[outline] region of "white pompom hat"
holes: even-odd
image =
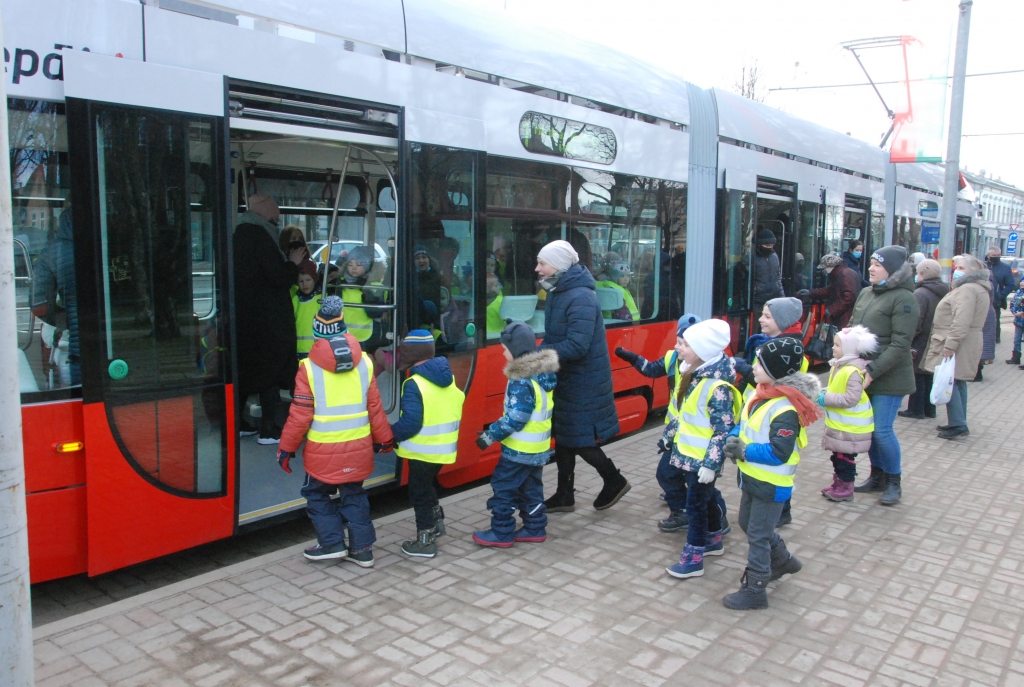
[[[835,337],[840,340],[845,355],[855,354],[860,357],[864,357],[873,353],[877,350],[878,346],[877,337],[867,328],[862,325],[854,325],[856,326],[846,328],[838,332]]]

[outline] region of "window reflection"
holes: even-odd
[[[526,112],[520,120],[520,139],[525,149],[530,152],[576,160],[580,160],[610,165],[615,159],[617,152],[617,142],[613,131],[608,128],[535,112]]]

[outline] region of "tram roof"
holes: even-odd
[[[718,88],[714,88],[719,120],[719,135],[724,137],[874,176],[884,179],[887,154],[875,146],[820,125],[809,122],[779,110]]]

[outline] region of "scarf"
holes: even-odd
[[[256,213],[251,211],[247,211],[238,216],[238,224],[252,224],[262,227],[272,239],[282,257],[286,257],[280,248],[278,239],[280,232],[278,227]]]
[[[554,274],[539,281],[539,285],[546,291],[549,292],[553,291],[559,280],[566,270],[560,270]]]
[[[844,366],[854,360],[858,358],[858,354],[846,354],[841,357],[837,359],[833,358],[828,361],[829,365],[834,368],[840,368]]]
[[[720,353],[714,357],[710,360],[697,367],[694,371],[695,372],[717,363],[724,358],[724,353]],[[690,364],[684,362],[684,364],[688,365]]]
[[[823,416],[822,413],[814,403],[794,387],[783,385],[770,385],[761,383],[757,385],[755,393],[748,405],[748,409],[753,407],[757,403],[779,397],[786,397],[794,407],[798,414],[801,427],[808,427]]]

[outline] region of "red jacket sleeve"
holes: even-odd
[[[314,411],[314,400],[305,368],[301,363],[295,379],[295,387],[288,419],[282,432],[279,446],[280,450],[293,453],[298,451],[312,422]]]
[[[367,406],[371,427],[371,431],[373,442],[379,444],[386,444],[393,442],[393,433],[386,414],[383,410],[382,404],[375,378],[370,380],[367,397]]]

